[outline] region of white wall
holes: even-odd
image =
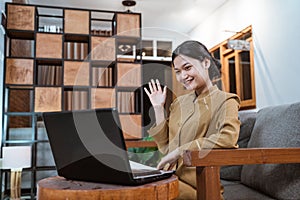
[[[223,31],[226,30],[239,31],[252,24],[253,33],[255,61],[255,80],[256,88],[257,108],[269,106],[296,102],[300,102],[300,90],[299,86],[300,80],[300,66],[299,62],[300,54],[300,9],[300,0],[229,0],[224,5],[213,13],[202,23],[197,26],[190,34],[191,38],[196,39],[203,42],[209,49],[234,34]]]

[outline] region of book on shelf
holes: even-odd
[[[88,108],[88,93],[87,91],[73,90],[66,90],[68,91],[64,91],[64,109],[67,110],[83,110]]]
[[[61,85],[62,83],[62,68],[61,66],[47,65],[38,65],[37,84],[40,85]]]
[[[135,111],[135,93],[133,92],[123,91],[119,91],[118,94],[118,110],[122,113],[134,113]]]
[[[92,85],[95,86],[112,87],[113,85],[113,75],[112,68],[108,67],[109,68],[99,67],[93,67],[93,74]]]
[[[65,42],[64,45],[64,57],[65,59],[76,60],[83,60],[87,58],[88,54],[88,43],[76,42]]]
[[[60,26],[52,25],[43,25],[45,26],[40,26],[38,29],[39,32],[45,32],[58,33],[62,33],[62,28]]]
[[[105,36],[112,36],[112,31],[110,30],[95,29],[91,30],[91,32],[92,35]]]

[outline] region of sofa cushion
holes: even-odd
[[[222,186],[223,184],[224,190],[223,196],[225,200],[275,200],[275,199],[263,194],[264,193],[260,193],[244,185],[239,182],[233,181],[226,181],[222,180],[221,182]]]
[[[256,116],[256,112],[252,111],[250,112],[239,112],[239,119],[241,123],[239,136],[238,140],[238,144],[240,148],[246,148],[248,144],[255,121]],[[221,179],[231,180],[235,180],[237,181],[241,179],[241,173],[242,167],[241,165],[239,166],[227,166],[221,167],[220,174]]]
[[[296,103],[294,104],[277,106],[261,109],[258,113],[248,146],[249,148],[254,147],[300,147],[300,103]],[[241,182],[248,186],[265,193],[277,199],[299,199],[300,195],[300,164],[266,164],[264,165],[245,165],[242,169],[241,178]]]

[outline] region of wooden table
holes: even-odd
[[[162,180],[138,186],[127,186],[97,183],[78,181],[66,180],[65,178],[57,176],[53,177],[46,178],[42,180],[37,183],[37,200],[82,200],[86,199],[91,200],[115,200],[119,199],[126,200],[135,200],[139,199],[148,200],[169,200],[174,199],[179,195],[178,186],[178,178],[174,175],[167,179]]]

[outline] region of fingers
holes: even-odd
[[[158,79],[156,79],[157,90],[160,92],[162,91],[161,88],[161,87],[160,83]]]
[[[172,170],[176,164],[176,162],[172,163],[167,162],[167,163],[163,161],[162,161],[158,164],[157,169],[164,170]]]
[[[167,171],[167,169],[168,171],[170,167],[170,163],[167,163],[163,168],[163,170]]]
[[[153,87],[153,92],[155,92],[159,90],[157,89],[158,87],[153,79],[151,79],[152,89]]]
[[[161,169],[160,170],[164,168],[168,163],[165,163],[162,159],[162,162],[161,160],[157,166],[157,169]]]
[[[144,86],[144,90],[150,99],[150,95],[151,95],[147,88],[145,87]]]
[[[157,79],[154,81],[152,78],[149,83],[148,83],[150,91],[150,92],[148,91],[150,95],[150,93],[154,93],[158,91],[158,92],[162,92],[162,90],[159,80]],[[166,86],[165,85],[164,90],[166,90]]]
[[[166,95],[167,91],[167,86],[164,86],[163,91],[163,95],[167,96]]]
[[[148,83],[151,94],[152,92],[153,94],[154,90],[152,86],[152,82],[151,84],[152,81]]]

